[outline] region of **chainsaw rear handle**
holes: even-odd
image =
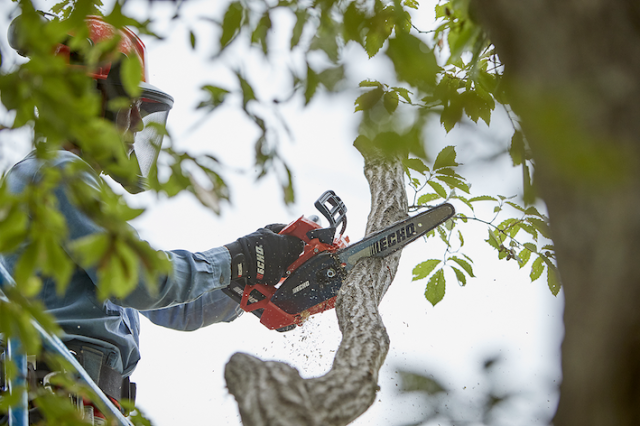
[[[290,276],[302,265],[318,254],[326,251],[333,252],[348,245],[348,238],[342,236],[346,227],[346,207],[339,197],[332,191],[327,191],[315,202],[315,206],[329,222],[329,227],[323,228],[317,223],[302,216],[284,227],[278,234],[297,237],[304,242],[304,249],[302,253],[287,269],[280,283],[284,281]],[[290,314],[273,304],[271,299],[276,291],[276,287],[262,284],[249,285],[245,279],[237,279],[231,281],[230,285],[223,290],[227,295],[237,302],[244,311],[251,312],[258,317],[263,325],[270,329],[285,331],[302,324],[309,315],[333,308],[334,299],[324,302],[302,314]],[[337,228],[342,223],[342,227],[339,237],[335,238]]]
[[[312,221],[308,219],[303,216],[294,221],[289,224],[280,231],[279,234],[284,235],[290,235],[298,238],[302,240],[305,244],[305,245],[310,243],[311,239],[308,234],[311,231],[321,228],[319,224]]]

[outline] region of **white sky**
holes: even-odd
[[[391,348],[380,374],[380,391],[375,403],[354,425],[400,425],[419,422],[427,407],[421,395],[398,394],[400,369],[432,375],[451,390],[450,416],[473,423],[478,418],[456,407],[455,400],[473,404],[494,385],[501,391],[518,393],[515,403],[502,410],[499,424],[520,425],[545,424],[553,414],[558,399],[555,387],[560,381],[559,348],[562,336],[562,293],[556,298],[550,293],[543,278],[530,284],[527,268],[519,270],[515,262],[500,261],[484,242],[486,228],[470,225],[464,230],[469,253],[475,260],[475,277],[463,289],[448,275],[446,297],[434,308],[423,297],[426,281],[411,282],[411,269],[422,260],[441,257],[444,249],[436,242],[416,242],[404,251],[398,275],[379,308],[391,339]],[[134,203],[151,204],[148,212],[134,223],[143,238],[159,249],[204,250],[227,243],[266,224],[290,222],[303,214],[316,214],[312,203],[325,189],[333,189],[349,207],[347,233],[353,242],[362,239],[370,202],[369,188],[362,172],[363,161],[352,145],[356,132],[357,115],[353,113],[356,91],[340,96],[318,96],[306,110],[299,101],[280,109],[294,136],[294,142],[284,140],[280,148],[293,168],[297,202],[289,208],[284,207],[276,180],[272,176],[256,183],[251,173],[226,175],[233,190],[233,205],[218,218],[187,194],[168,200],[153,200],[147,195],[131,197]],[[138,403],[156,426],[183,425],[240,425],[235,402],[226,390],[223,376],[224,364],[233,353],[243,351],[267,360],[282,360],[298,368],[304,377],[320,375],[329,369],[340,338],[334,311],[315,316],[303,327],[284,334],[267,330],[249,313],[234,322],[187,333],[163,329],[142,318],[141,361],[132,378],[138,385]],[[203,84],[234,85],[235,81],[222,64],[209,62],[215,36],[210,24],[196,18],[215,16],[218,2],[188,1],[181,8],[198,36],[197,51],[190,50],[187,28],[178,21],[162,27],[165,42],[147,39],[150,82],[176,98],[168,123],[175,145],[192,153],[209,151],[234,168],[251,169],[256,131],[237,108],[222,108],[195,130],[189,130],[202,116],[192,110],[202,98],[197,89]],[[465,126],[446,135],[437,122],[429,128],[430,151],[434,156],[444,145],[459,145],[459,160],[467,165],[464,172],[480,193],[512,195],[519,191],[520,171],[512,169],[506,156],[491,165],[480,160],[507,145],[511,135],[506,118],[494,113],[493,126]],[[273,52],[280,63],[273,68],[244,49],[222,57],[222,62],[236,64],[249,78],[261,99],[286,98],[288,93],[279,93],[284,67],[301,65],[283,63],[276,50],[286,47],[286,40]],[[379,59],[371,61],[353,49],[348,74],[356,82],[366,78],[385,78],[389,64]],[[20,159],[25,152],[3,133],[0,137],[0,167]],[[493,382],[480,373],[484,359],[496,356],[501,360],[494,368]],[[166,23],[171,14],[169,2],[154,3],[153,13]],[[419,26],[431,20],[432,4],[424,3],[425,13],[415,17]],[[146,17],[147,1],[132,1],[128,7]],[[14,7],[8,0],[0,0],[1,11]],[[0,37],[4,55],[7,51],[4,30]],[[277,17],[286,25],[287,15]]]

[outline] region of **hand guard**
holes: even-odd
[[[304,243],[296,237],[276,234],[285,227],[285,225],[276,224],[268,225],[225,246],[229,251],[231,256],[232,280],[243,277],[247,278],[249,285],[257,283],[271,285],[277,284],[288,266],[296,260],[304,247]]]

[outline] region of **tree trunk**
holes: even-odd
[[[389,339],[378,312],[378,306],[395,275],[401,255],[399,251],[383,259],[362,259],[349,274],[338,294],[335,308],[343,338],[335,356],[332,368],[325,376],[303,380],[296,369],[280,362],[265,362],[248,354],[235,353],[225,368],[225,377],[229,390],[237,400],[243,423],[247,426],[270,425],[294,426],[305,425],[313,426],[346,425],[367,410],[374,400],[377,389],[378,373],[389,349]],[[367,225],[367,235],[407,217],[407,202],[401,161],[391,161],[376,157],[365,158],[365,173],[371,188],[371,210]]]
[[[535,162],[537,190],[547,205],[565,297],[565,336],[562,348],[563,379],[559,404],[554,425],[640,425],[640,265],[636,250],[640,242],[640,89],[640,3],[636,0],[568,0],[559,2],[555,0],[473,0],[473,11],[487,29],[504,65],[509,94],[514,110],[520,115]]]

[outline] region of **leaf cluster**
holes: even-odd
[[[405,170],[415,191],[413,209],[427,208],[435,202],[457,201],[467,208],[470,214],[458,213],[454,218],[427,234],[427,238],[438,236],[446,247],[443,259],[430,259],[417,264],[413,270],[413,281],[428,278],[425,296],[434,306],[444,298],[446,287],[445,269],[452,271],[460,285],[466,285],[467,279],[475,277],[473,269],[473,259],[462,252],[465,242],[463,224],[473,221],[485,224],[488,230],[488,238],[484,241],[498,252],[498,259],[516,260],[522,269],[531,261],[530,279],[535,282],[547,268],[547,283],[552,294],[557,295],[560,289],[560,284],[555,263],[554,248],[550,241],[548,218],[534,206],[525,207],[513,201],[513,197],[481,195],[471,196],[471,187],[463,176],[453,170],[460,165],[456,160],[457,155],[454,146],[447,146],[440,151],[430,168],[422,160],[415,158],[404,159]],[[476,215],[476,203],[494,203],[493,217],[486,220]],[[505,219],[497,221],[502,212],[509,216]]]

